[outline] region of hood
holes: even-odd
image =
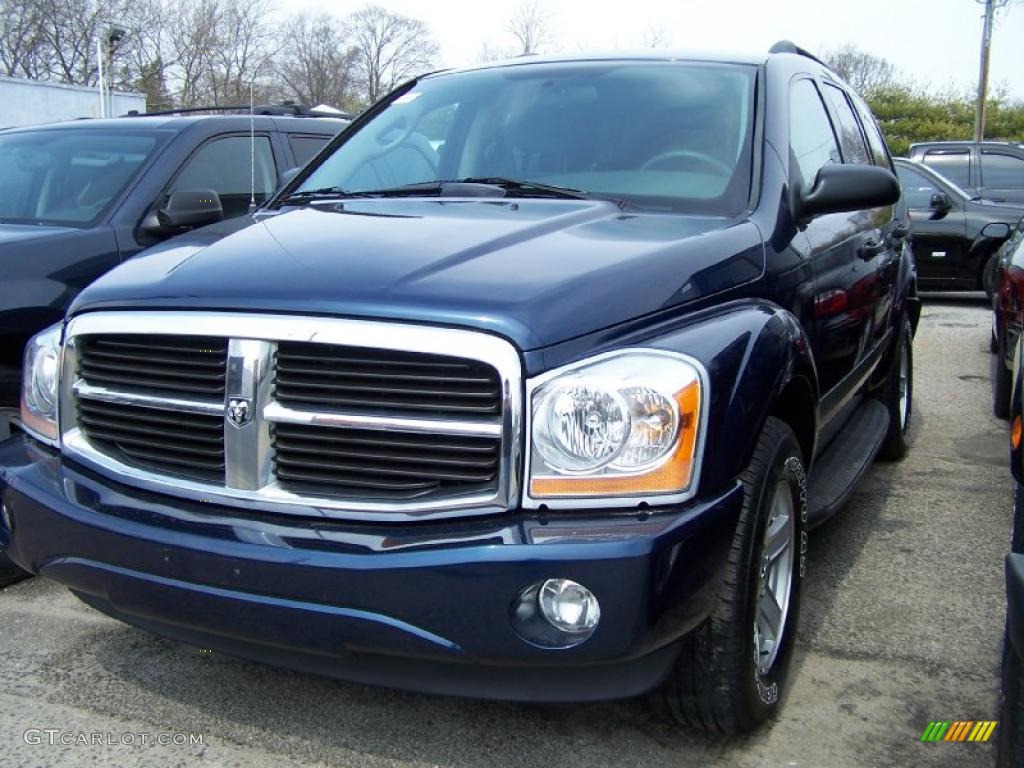
[[[79,231],[71,228],[51,226],[25,225],[0,223],[0,254],[6,246],[21,242],[44,239],[76,232]]]
[[[118,263],[118,249],[113,230],[108,227],[84,229],[48,226],[0,224],[0,336],[8,327],[14,313],[19,324],[25,316],[23,309],[30,306],[34,310],[43,307],[52,309],[56,319],[68,305],[74,295],[98,275]]]
[[[119,308],[161,308],[287,312],[390,319],[471,327],[510,337],[523,351],[545,346],[717,293],[758,278],[765,268],[761,234],[753,224],[712,217],[623,212],[610,202],[522,199],[360,199],[273,215],[209,245],[201,235],[172,241],[113,270],[84,291],[72,307],[73,312]]]

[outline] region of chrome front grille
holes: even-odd
[[[419,518],[502,511],[515,502],[518,492],[521,379],[518,353],[505,341],[477,332],[386,323],[317,318],[234,314],[127,312],[84,315],[69,324],[62,367],[61,441],[66,454],[129,483],[209,501],[234,502],[269,511],[364,519]]]

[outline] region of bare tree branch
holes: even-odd
[[[644,32],[644,46],[650,48],[664,48],[672,46],[671,36],[667,29],[662,24],[650,24]]]
[[[879,89],[888,87],[899,82],[899,74],[895,66],[887,60],[861,50],[851,44],[847,44],[825,54],[824,61],[857,92],[866,95]]]
[[[356,61],[364,97],[368,103],[373,103],[403,81],[432,67],[438,55],[438,48],[425,24],[419,20],[392,13],[379,6],[369,5],[347,17],[347,24],[356,53]]]
[[[542,10],[538,0],[530,0],[519,7],[508,22],[507,29],[517,39],[520,49],[520,53],[524,55],[538,53],[553,43],[551,28],[551,15]]]
[[[288,45],[289,55],[278,57],[276,70],[284,88],[296,97],[298,101],[312,106],[326,104],[343,109],[352,109],[358,99],[355,89],[357,51],[347,43],[345,28],[341,22],[329,14],[310,15],[303,13],[291,18],[282,28],[282,36]]]

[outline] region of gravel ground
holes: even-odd
[[[161,640],[113,621],[84,606],[59,586],[35,578],[0,591],[0,766],[275,766],[616,766],[972,766],[993,764],[992,744],[919,743],[923,728],[932,719],[997,719],[998,664],[1004,614],[1002,559],[1007,549],[1012,508],[1005,425],[990,415],[989,313],[983,300],[928,298],[916,344],[913,444],[910,456],[900,464],[875,466],[842,513],[811,535],[811,556],[791,692],[780,720],[750,736],[728,741],[676,729],[652,717],[643,701],[583,705],[533,706],[476,702],[375,689],[255,665]],[[45,728],[72,734],[97,732],[129,744],[49,744]],[[201,735],[202,745],[159,744],[158,737],[178,733]]]

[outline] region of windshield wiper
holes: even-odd
[[[498,187],[507,191],[519,193],[523,196],[546,196],[570,199],[591,199],[591,194],[582,190],[568,187],[547,184],[525,180],[520,180],[502,177],[469,177],[458,180],[458,183],[484,184]]]
[[[337,186],[331,186],[308,190],[296,190],[283,197],[275,201],[275,207],[287,204],[303,204],[317,199],[343,197],[352,195],[342,188]]]
[[[519,180],[502,177],[469,177],[461,179],[429,181],[378,189],[351,191],[335,186],[309,190],[297,190],[275,202],[277,206],[289,204],[306,204],[315,200],[328,199],[402,197],[421,195],[445,195],[446,191],[455,196],[489,196],[471,194],[472,186],[504,192],[507,197],[543,197],[567,199],[594,199],[590,193],[573,188],[546,184],[525,180]],[[622,201],[611,200],[615,204],[622,206]]]

